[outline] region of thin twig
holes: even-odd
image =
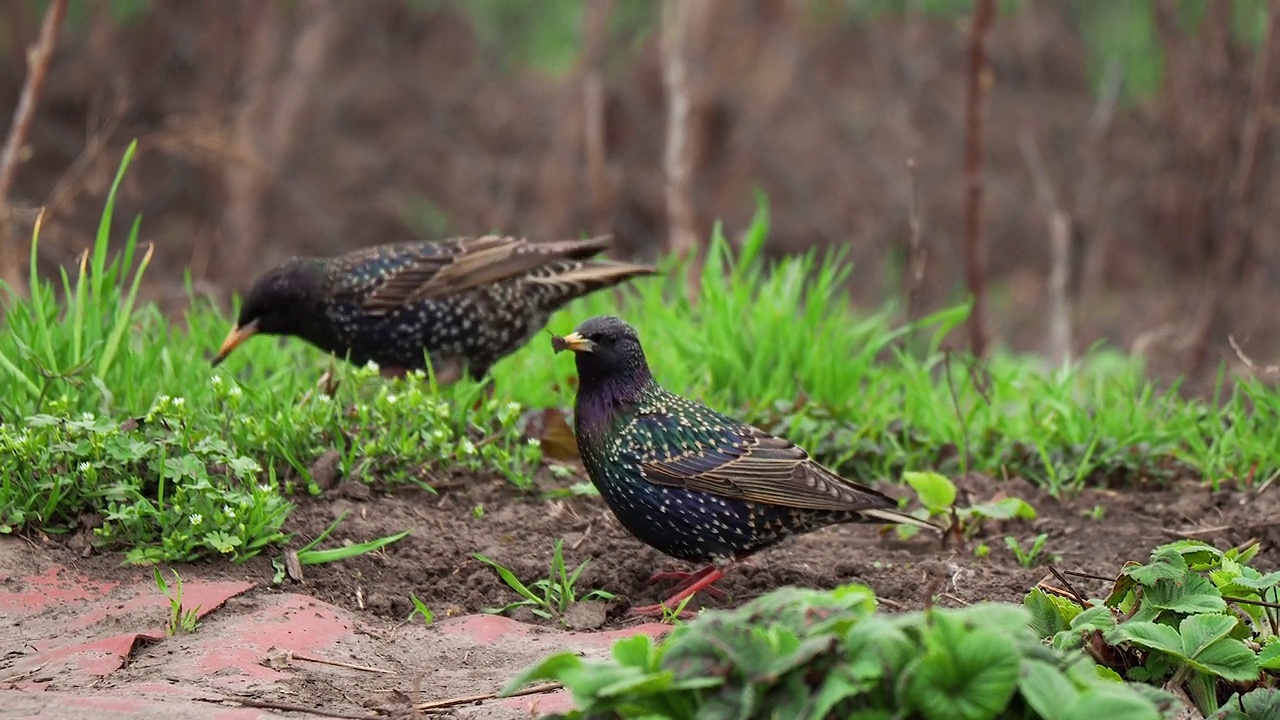
[[[1100,581],[1104,582],[1113,583],[1117,581],[1118,577],[1106,577],[1077,571],[1067,570],[1066,571],[1062,571],[1064,575],[1068,575],[1081,578]]]
[[[301,713],[316,716],[335,718],[340,718],[344,720],[368,720],[385,716],[379,713],[356,714],[333,710],[328,710],[295,704],[236,697],[227,697],[225,698],[195,698],[195,700],[214,704],[235,703],[245,707]]]
[[[1280,365],[1274,365],[1259,366],[1248,356],[1244,352],[1233,335],[1228,334],[1228,342],[1238,358],[1253,375],[1280,375]]]
[[[1077,603],[1083,608],[1087,609],[1089,606],[1087,599],[1077,591],[1066,577],[1053,565],[1049,565],[1048,569],[1058,581],[1064,585],[1066,589],[1074,598]]]
[[[305,655],[297,653],[292,653],[291,657],[296,660],[340,667],[367,672],[378,673],[390,675],[397,675],[398,673],[394,671],[382,668],[361,665]]]
[[[1223,595],[1222,598],[1225,601],[1258,606],[1274,609],[1280,609],[1280,603],[1258,600],[1240,598],[1232,596]]]
[[[67,8],[67,0],[52,0],[46,10],[39,37],[29,56],[26,78],[5,144],[0,153],[0,279],[7,283],[11,291],[23,297],[28,292],[22,275],[19,251],[12,230],[9,196],[12,190],[22,153],[34,119],[36,105],[40,100],[61,27]]]
[[[486,693],[476,695],[464,696],[428,702],[415,706],[418,711],[426,711],[476,703],[498,698],[498,693]],[[553,692],[564,688],[563,684],[559,682],[553,682],[547,684],[526,688],[510,694],[503,697],[518,697]]]
[[[908,158],[906,162],[910,185],[910,195],[908,221],[910,230],[907,261],[904,275],[906,312],[908,322],[916,318],[919,290],[922,284],[927,256],[927,252],[922,243],[923,230],[919,202],[919,191],[915,158]]]
[[[1070,308],[1067,296],[1067,285],[1070,273],[1070,220],[1062,209],[1037,144],[1030,134],[1024,132],[1019,138],[1019,148],[1036,190],[1037,201],[1049,227],[1050,253],[1051,262],[1047,286],[1050,357],[1055,365],[1061,367],[1071,360],[1071,343]]]
[[[982,357],[986,355],[988,340],[986,321],[986,275],[982,242],[983,156],[982,121],[986,96],[993,80],[986,52],[986,37],[995,14],[995,0],[974,0],[974,11],[970,33],[970,61],[965,108],[965,147],[964,170],[965,191],[964,250],[967,283],[973,298],[973,307],[968,321],[970,336],[970,350],[975,356]]]

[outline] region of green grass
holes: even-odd
[[[294,494],[320,492],[309,470],[320,456],[336,451],[340,475],[390,487],[411,483],[429,489],[457,474],[500,478],[531,493],[541,450],[518,430],[525,410],[572,406],[573,361],[553,354],[545,334],[494,367],[495,396],[483,401],[479,384],[466,381],[439,391],[421,378],[384,382],[373,369],[338,363],[299,341],[254,338],[215,370],[208,363],[232,319],[198,296],[184,317],[172,321],[136,297],[150,253],[136,245],[140,218],[108,249],[112,202],[110,198],[94,245],[71,274],[33,284],[32,297],[8,308],[0,349],[0,532],[67,532],[98,515],[97,537],[105,546],[126,549],[130,561],[178,561],[214,554],[242,560],[286,539],[282,530]],[[1026,476],[1058,493],[1099,482],[1163,481],[1181,475],[1246,484],[1280,473],[1280,395],[1256,380],[1240,380],[1209,402],[1185,399],[1144,379],[1139,362],[1100,348],[1069,368],[1046,369],[1040,359],[1000,354],[983,364],[941,349],[949,331],[964,320],[967,308],[954,308],[904,327],[891,307],[869,314],[851,306],[844,289],[853,268],[839,253],[813,252],[772,262],[761,255],[770,222],[763,200],[756,220],[736,244],[716,229],[697,298],[685,298],[685,268],[668,264],[662,277],[632,282],[623,292],[592,295],[555,315],[548,328],[562,334],[594,313],[619,313],[638,328],[656,378],[669,388],[797,440],[840,470],[864,480],[897,479],[905,469]],[[333,385],[317,390],[316,380],[333,365]]]

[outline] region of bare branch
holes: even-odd
[[[584,115],[584,133],[587,193],[589,200],[590,225],[594,234],[608,233],[607,212],[611,193],[606,172],[607,152],[605,133],[604,51],[608,33],[608,22],[612,7],[612,0],[586,0],[584,7],[584,31],[585,49],[583,87]]]
[[[1052,362],[1058,367],[1070,362],[1072,338],[1070,319],[1070,307],[1067,295],[1067,287],[1070,271],[1070,218],[1061,208],[1038,147],[1031,135],[1024,132],[1019,138],[1019,147],[1035,187],[1038,204],[1048,223],[1051,261],[1047,287],[1048,300],[1049,354]]]
[[[687,0],[662,0],[662,39],[663,77],[668,106],[664,162],[666,173],[666,201],[669,225],[669,250],[674,254],[683,256],[696,252],[698,243],[695,211],[692,198],[693,155],[691,145],[691,99],[689,73],[689,27],[695,3]]]
[[[21,270],[20,254],[13,232],[9,198],[34,116],[36,106],[41,96],[67,7],[67,0],[52,0],[47,8],[38,40],[30,52],[26,79],[4,147],[0,154],[0,279],[5,282],[13,293],[25,296],[27,289]]]
[[[987,353],[988,335],[986,323],[986,274],[982,240],[983,160],[982,122],[985,100],[993,79],[986,52],[986,37],[995,15],[995,0],[975,0],[970,36],[970,64],[967,88],[965,114],[965,147],[964,174],[966,195],[964,222],[964,250],[967,284],[973,296],[973,309],[968,321],[970,336],[970,350],[976,357],[983,357]]]

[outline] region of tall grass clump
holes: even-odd
[[[321,493],[317,471],[389,486],[411,483],[429,490],[456,474],[498,478],[529,492],[542,455],[537,441],[521,431],[525,410],[572,405],[574,365],[539,336],[493,368],[496,391],[488,400],[473,380],[438,389],[423,375],[384,382],[373,367],[355,368],[294,339],[254,339],[216,370],[208,362],[232,320],[212,302],[194,296],[184,318],[176,322],[137,298],[152,251],[139,249],[137,217],[123,238],[111,243],[116,192],[136,148],[132,145],[123,157],[93,244],[74,267],[49,282],[34,273],[40,226],[32,239],[31,297],[9,303],[0,342],[0,533],[91,530],[102,545],[127,549],[133,561],[182,560],[211,554],[245,558],[284,538],[291,493]],[[1190,399],[1145,379],[1140,362],[1100,347],[1069,367],[1049,368],[1041,359],[999,352],[985,362],[946,349],[947,334],[967,317],[964,305],[904,324],[891,306],[871,314],[853,306],[845,290],[855,271],[842,250],[823,249],[775,259],[765,255],[770,217],[762,197],[754,221],[735,243],[716,225],[701,265],[666,260],[663,274],[578,300],[551,318],[548,330],[564,334],[592,314],[618,314],[637,327],[656,378],[668,388],[804,444],[819,459],[863,480],[894,479],[907,469],[1023,476],[1056,492],[1100,482],[1161,482],[1183,476],[1250,484],[1280,475],[1280,403],[1274,389],[1252,378],[1225,383],[1211,400]]]
[[[300,343],[259,342],[243,349],[239,376],[211,368],[208,359],[231,322],[210,301],[193,297],[185,328],[166,319],[155,305],[137,300],[152,248],[139,252],[140,218],[135,218],[114,256],[110,252],[116,193],[137,147],[127,149],[110,191],[93,246],[81,256],[73,272],[62,271],[56,281],[41,280],[36,273],[40,223],[32,236],[30,298],[13,297],[5,313],[0,351],[0,534],[36,529],[53,534],[89,529],[103,546],[126,548],[132,561],[189,560],[207,554],[244,559],[285,538],[282,527],[292,505],[284,498],[292,491],[320,492],[310,469],[319,456],[336,452],[339,473],[388,486],[410,482],[425,488],[458,472],[503,478],[528,489],[540,451],[517,430],[522,408],[504,397],[481,401],[482,386],[468,381],[437,393],[422,374],[394,383],[380,382],[375,368],[336,367],[331,385],[315,385],[330,361]]]
[[[1266,429],[1280,409],[1275,389],[1246,377],[1208,401],[1184,397],[1177,386],[1162,389],[1145,377],[1141,361],[1100,346],[1070,366],[1052,368],[1040,358],[998,351],[986,362],[944,348],[949,332],[967,318],[968,305],[950,308],[910,323],[897,323],[893,306],[869,314],[853,305],[846,291],[854,270],[842,249],[822,249],[777,259],[764,256],[769,224],[768,206],[761,197],[757,214],[735,248],[717,224],[710,240],[695,297],[687,297],[689,266],[667,263],[663,277],[633,283],[621,303],[607,293],[581,299],[553,317],[549,329],[563,334],[591,315],[616,312],[637,328],[656,379],[664,386],[770,430],[785,434],[845,472],[864,478],[896,479],[904,469],[929,468],[952,474],[978,470],[998,477],[1020,475],[1058,492],[1091,483],[1163,482],[1182,476],[1249,482],[1280,472],[1280,437]],[[572,405],[574,369],[570,359],[549,358],[546,344],[537,340],[496,367],[498,383],[526,405]]]

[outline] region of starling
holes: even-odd
[[[651,579],[685,581],[664,604],[674,608],[684,599],[711,586],[733,562],[788,538],[838,523],[859,522],[903,523],[937,530],[932,524],[899,512],[895,499],[845,479],[812,460],[799,446],[663,389],[654,381],[635,330],[617,317],[601,316],[584,321],[573,334],[552,339],[554,351],[573,350],[579,378],[575,409],[575,428],[582,460],[591,480],[622,525],[643,542],[668,555],[707,567],[693,573],[659,573]],[[661,604],[633,609],[632,614],[653,614],[662,610]]]
[[[373,246],[332,258],[294,257],[261,275],[249,291],[235,324],[212,363],[217,366],[238,346],[255,334],[296,336],[327,352],[348,357],[356,365],[374,361],[388,377],[426,367],[424,356],[429,355],[439,384],[450,384],[466,372],[479,381],[495,362],[524,345],[546,322],[553,312],[577,297],[656,271],[652,267],[590,258],[606,248],[609,237],[541,243],[506,237],[486,236],[433,242],[415,242]]]

